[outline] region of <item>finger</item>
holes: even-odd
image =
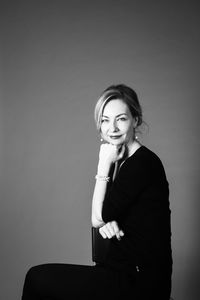
[[[121,230],[120,229],[119,234],[121,237],[124,236],[124,232]]]
[[[123,238],[124,234],[123,230],[120,229],[117,222],[115,221],[113,221],[113,226],[116,233],[116,237],[117,237],[119,241],[121,238],[122,236]]]
[[[112,227],[112,222],[109,222],[105,224],[105,228],[107,229],[109,236],[109,238],[113,238],[111,237],[115,236],[115,232],[113,226]]]
[[[112,221],[112,226],[114,230],[116,238],[117,238],[119,241],[121,237],[120,236],[120,230],[118,225],[116,221]]]
[[[107,237],[102,228],[103,227],[99,228],[99,232],[104,239],[108,238]]]
[[[100,231],[103,237],[106,238],[110,238],[108,239],[112,238],[112,235],[108,229],[107,224],[106,224],[100,228]]]

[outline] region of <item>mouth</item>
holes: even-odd
[[[121,135],[116,135],[118,136],[109,136],[109,138],[113,139],[117,139],[121,138]]]

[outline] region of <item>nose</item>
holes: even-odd
[[[110,130],[111,132],[115,132],[118,131],[117,123],[116,120],[112,120],[114,121],[110,122]]]

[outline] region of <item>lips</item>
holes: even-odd
[[[117,135],[119,136],[108,136],[112,139],[117,139],[121,138],[121,135]]]

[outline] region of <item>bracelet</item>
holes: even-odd
[[[110,181],[110,177],[106,176],[102,176],[97,174],[95,177],[96,180],[109,182]]]

